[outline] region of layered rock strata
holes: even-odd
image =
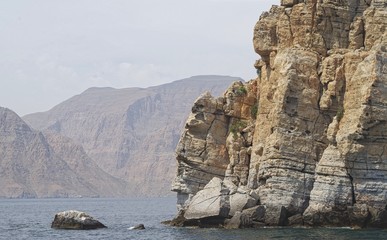
[[[234,83],[221,98],[214,98],[208,94],[202,95],[195,103],[177,148],[178,171],[172,189],[178,193],[179,214],[174,223],[178,225],[200,224],[209,220],[230,228],[269,225],[346,226],[359,227],[387,227],[387,137],[387,0],[359,0],[333,1],[329,0],[293,1],[282,0],[280,6],[273,6],[271,10],[262,14],[254,30],[254,49],[262,57],[256,64],[258,77],[246,84]],[[256,200],[255,206],[240,204],[231,211],[230,199],[236,192]],[[209,187],[213,186],[214,178],[221,179],[219,193],[205,194]],[[198,202],[204,202],[213,199],[215,204],[209,205],[212,209],[194,206]],[[234,192],[225,186],[231,183],[236,187]]]

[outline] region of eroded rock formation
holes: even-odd
[[[262,58],[256,62],[258,77],[246,84],[234,83],[221,98],[215,98],[207,94],[202,95],[195,103],[177,148],[178,171],[172,189],[178,193],[179,214],[173,223],[179,225],[198,225],[209,222],[232,228],[268,225],[346,226],[361,227],[387,227],[387,119],[387,0],[347,0],[343,1],[321,0],[306,1],[300,0],[281,0],[281,6],[273,6],[271,10],[262,14],[254,30],[254,49]],[[230,199],[236,193],[244,195],[237,208],[231,211]],[[209,209],[195,205],[211,199],[218,209]],[[255,206],[243,204],[245,198],[256,199]],[[206,193],[213,184],[218,181],[216,192]]]

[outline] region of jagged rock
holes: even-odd
[[[257,201],[247,193],[238,192],[235,185],[228,181],[227,180],[223,181],[219,178],[215,177],[200,191],[191,199],[183,214],[184,218],[183,222],[195,219],[216,218],[221,219],[225,219],[235,215],[237,212],[241,212],[245,209],[250,208],[256,205]]]
[[[280,6],[273,6],[269,11],[262,14],[254,30],[254,49],[262,58],[255,63],[258,77],[244,85],[233,83],[223,96],[223,107],[218,105],[219,113],[225,120],[224,129],[219,129],[223,137],[218,140],[226,146],[227,154],[222,156],[221,172],[213,175],[231,182],[247,193],[254,191],[258,206],[265,206],[264,218],[254,222],[243,209],[233,210],[234,216],[225,226],[232,227],[257,226],[261,223],[274,226],[293,225],[370,227],[386,227],[387,219],[387,174],[387,137],[387,31],[387,0],[305,1],[282,0]],[[195,159],[189,157],[182,159],[178,156],[179,169],[177,179],[183,176],[187,179],[196,170]],[[200,184],[192,184],[196,187],[185,200],[185,205],[189,206],[190,198],[207,183],[203,177]],[[213,164],[208,170],[201,165],[201,171],[206,172],[206,179],[211,178],[211,169],[216,168]],[[183,134],[181,141],[192,141]],[[191,183],[187,181],[184,187],[189,189]],[[185,132],[191,131],[188,123]],[[201,146],[207,146],[205,140]]]
[[[350,206],[348,207],[349,217],[350,222],[353,227],[362,228],[366,227],[367,221],[368,223],[370,216],[371,218],[370,212],[367,205],[365,204],[354,204],[354,206]]]
[[[228,229],[237,229],[241,227],[241,219],[242,213],[238,211],[238,212],[235,213],[232,218],[225,222],[225,228]]]
[[[265,222],[267,225],[276,226],[283,226],[287,225],[287,211],[285,207],[283,206],[267,206],[265,210]]]
[[[369,207],[369,211],[371,216],[371,219],[370,220],[366,222],[366,224],[370,224],[371,222],[371,227],[375,227],[384,228],[387,224],[387,210],[385,209],[380,208],[376,207]],[[362,214],[360,219],[364,219]],[[357,218],[356,220],[358,220]]]
[[[200,190],[214,177],[226,178],[225,184],[227,185],[227,181],[232,182],[238,182],[242,179],[247,182],[249,159],[248,147],[251,146],[252,141],[246,141],[249,137],[252,138],[254,127],[248,123],[252,117],[251,110],[255,104],[253,96],[256,94],[256,88],[254,84],[244,85],[240,82],[236,82],[227,90],[223,97],[217,98],[212,97],[209,93],[204,93],[195,101],[192,112],[188,118],[184,131],[176,149],[178,162],[178,167],[176,176],[171,190],[178,192],[178,208],[184,208],[185,203],[190,201],[192,195],[196,194]],[[237,119],[232,117],[242,114],[245,118]],[[243,107],[243,111],[239,110]],[[231,130],[232,134],[228,134]]]
[[[258,205],[260,206],[256,206],[246,209],[245,208],[242,212],[238,211],[233,215],[231,219],[225,221],[225,228],[230,229],[242,228],[257,227],[265,226],[264,221],[265,223],[265,219],[266,207],[262,205]]]
[[[245,215],[253,221],[258,222],[265,222],[266,206],[260,205],[257,206],[243,210],[243,215]]]
[[[257,202],[258,201],[245,193],[236,193],[230,195],[230,210],[229,215],[232,216],[234,215],[236,211],[241,211],[241,210],[255,206]]]
[[[301,226],[305,223],[303,221],[303,216],[301,214],[297,214],[288,218],[288,225],[291,226]]]
[[[106,228],[106,226],[86,213],[74,210],[71,210],[62,212],[56,214],[54,219],[51,225],[51,228],[63,229],[84,230],[103,228]]]
[[[187,121],[186,128],[178,144],[176,151],[177,152],[178,164],[177,174],[172,187],[173,191],[178,192],[179,199],[183,199],[179,203],[180,207],[184,205],[184,200],[188,200],[190,195],[196,194],[200,190],[215,176],[222,177],[228,164],[228,159],[226,147],[226,139],[224,138],[227,134],[227,121],[222,109],[223,105],[223,98],[216,99],[212,97],[210,93],[206,92],[199,97],[195,102],[190,115]]]
[[[281,6],[290,7],[302,1],[298,0],[281,0]]]

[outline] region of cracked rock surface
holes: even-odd
[[[210,216],[217,224],[228,228],[294,225],[320,226],[387,227],[387,221],[387,81],[387,0],[357,0],[333,1],[329,0],[297,1],[281,1],[281,6],[273,6],[269,11],[262,14],[254,30],[254,49],[262,58],[255,63],[258,77],[245,84],[236,81],[222,97],[216,98],[204,93],[195,103],[177,148],[178,171],[172,189],[178,193],[179,214],[174,223],[181,226],[187,223],[199,225],[208,222]],[[221,186],[229,185],[226,192],[212,193],[218,196],[216,211],[194,222],[186,215],[196,215],[192,210],[200,197],[202,203],[210,200],[211,194],[204,194],[215,177]],[[253,204],[235,203],[232,212],[229,200],[233,198],[243,202],[248,198],[254,199]]]

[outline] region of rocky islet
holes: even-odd
[[[70,210],[66,211],[60,212],[56,214],[52,223],[51,228],[57,229],[78,230],[87,230],[103,228],[107,228],[105,225],[91,216],[84,212],[79,211],[75,210]]]

